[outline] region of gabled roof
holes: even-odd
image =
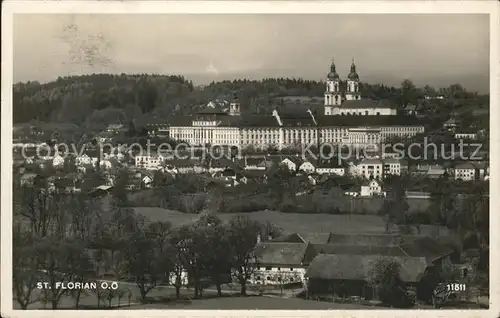
[[[271,265],[292,265],[299,266],[303,265],[304,256],[305,256],[308,245],[307,243],[300,243],[278,242],[274,242],[271,241],[267,242],[261,242],[255,247],[255,251],[259,264]]]
[[[294,156],[285,156],[282,158],[282,162],[283,161],[287,159],[298,166],[299,166],[304,162],[300,157]]]
[[[428,266],[426,259],[421,257],[385,257],[374,255],[358,255],[336,254],[321,254],[314,258],[307,269],[306,276],[313,279],[344,280],[358,280],[369,281],[373,267],[378,260],[396,261],[401,264],[400,278],[406,282],[418,282],[423,276]]]

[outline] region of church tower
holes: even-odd
[[[357,100],[361,99],[361,97],[359,89],[359,77],[356,71],[356,67],[354,63],[354,59],[353,59],[347,81],[346,100]]]
[[[325,115],[333,115],[340,106],[342,102],[340,91],[340,77],[336,71],[336,67],[334,62],[332,58],[331,68],[330,66],[330,71],[327,76],[326,85],[325,97],[324,101],[325,111]]]

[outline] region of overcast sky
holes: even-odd
[[[405,78],[410,78],[418,84],[445,85],[460,81],[465,85],[476,85],[475,89],[487,90],[489,71],[489,21],[487,15],[350,15],[344,14],[314,15],[65,15],[16,15],[14,22],[14,82],[34,80],[45,82],[61,76],[96,72],[182,74],[202,85],[212,80],[231,79],[235,77],[261,78],[266,77],[300,77],[308,79],[324,79],[333,56],[340,76],[346,78],[353,57],[362,80],[372,83],[396,84]]]

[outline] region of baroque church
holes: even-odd
[[[330,67],[330,71],[327,76],[326,85],[326,89],[324,99],[324,115],[395,115],[397,114],[395,106],[386,105],[382,102],[369,99],[363,99],[360,93],[360,81],[359,76],[356,70],[356,66],[353,59],[347,79],[347,83],[345,92],[341,92],[341,80],[339,75],[336,71],[336,66],[333,60]]]

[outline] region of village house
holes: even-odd
[[[388,175],[401,175],[402,172],[408,169],[408,165],[406,161],[397,159],[389,158],[383,160],[383,169],[384,177]]]
[[[454,165],[453,172],[455,180],[469,181],[476,180],[484,180],[484,178],[487,173],[487,168],[486,164],[482,163],[474,162],[465,162]]]
[[[202,164],[197,161],[190,159],[167,159],[164,164],[164,171],[173,175],[177,174],[198,173],[202,173],[207,170],[202,166]]]
[[[382,186],[380,182],[374,179],[370,181],[367,181],[361,185],[360,192],[360,196],[362,197],[381,196],[385,196],[386,194],[384,190],[383,192]]]
[[[326,244],[312,244],[312,248],[319,254],[311,262],[306,273],[306,279],[308,283],[308,290],[309,294],[322,293],[340,293],[340,289],[349,296],[356,296],[375,300],[377,296],[368,285],[370,271],[373,267],[374,261],[383,259],[400,262],[402,270],[401,277],[411,289],[416,287],[421,281],[427,270],[438,270],[443,266],[451,265],[451,255],[453,251],[429,237],[406,235],[372,234],[340,234],[330,233]]]
[[[478,135],[476,131],[471,129],[465,129],[461,128],[461,129],[455,132],[454,137],[455,139],[460,140],[460,139],[467,140],[476,140],[478,139]]]
[[[312,255],[313,251],[308,243],[301,243],[279,242],[267,241],[269,242],[259,242],[255,249],[257,260],[255,271],[250,281],[253,284],[275,285],[295,283],[303,283],[307,267]]]
[[[308,174],[310,174],[316,171],[316,167],[315,164],[308,160],[309,161],[305,161],[299,166],[298,170],[304,172]]]
[[[383,162],[379,159],[362,159],[356,166],[355,172],[357,177],[358,176],[367,179],[382,179],[383,175]]]
[[[163,169],[165,159],[163,156],[159,155],[145,155],[143,156],[137,156],[133,159],[135,159],[135,165],[137,168],[141,168],[149,170],[158,170]]]
[[[243,167],[244,167],[244,170],[266,170],[268,166],[266,160],[267,159],[263,156],[264,157],[251,158],[253,157],[244,157],[243,159],[239,160],[238,164]]]
[[[417,112],[418,106],[413,104],[408,104],[403,110],[406,115],[411,115],[415,116],[418,115],[418,110]]]
[[[316,168],[316,172],[320,175],[325,174],[332,174],[336,175],[343,176],[345,175],[346,169],[343,164],[339,162],[338,158],[332,158],[330,159],[324,159],[320,160]]]
[[[449,131],[455,131],[458,126],[459,128],[460,123],[458,120],[452,117],[453,118],[448,119],[443,125],[443,128]]]
[[[208,173],[212,174],[219,171],[221,172],[227,169],[233,169],[234,171],[238,170],[238,167],[235,162],[227,158],[222,158],[218,159],[210,159],[209,164]]]
[[[96,166],[98,159],[97,157],[91,157],[87,154],[86,153],[79,156],[78,155],[75,159],[75,165],[78,166],[92,165],[94,167]]]
[[[52,166],[55,168],[59,168],[63,166],[65,161],[65,160],[61,155],[57,153],[52,160]]]
[[[424,176],[429,178],[434,179],[440,178],[447,174],[446,169],[443,165],[435,164],[419,164],[412,166],[408,169],[410,174]]]
[[[294,157],[295,156],[285,156],[281,162],[280,161],[280,165],[285,166],[287,167],[289,171],[294,172],[296,172],[303,162],[298,156]]]
[[[335,295],[339,298],[350,297],[359,297],[370,300],[378,298],[376,289],[370,284],[371,278],[371,272],[377,261],[385,260],[388,261],[395,261],[401,264],[400,279],[410,287],[416,287],[424,275],[427,268],[427,263],[424,257],[407,257],[403,256],[393,257],[385,257],[377,255],[359,255],[337,254],[321,254],[313,259],[306,273],[308,295],[323,294]]]

